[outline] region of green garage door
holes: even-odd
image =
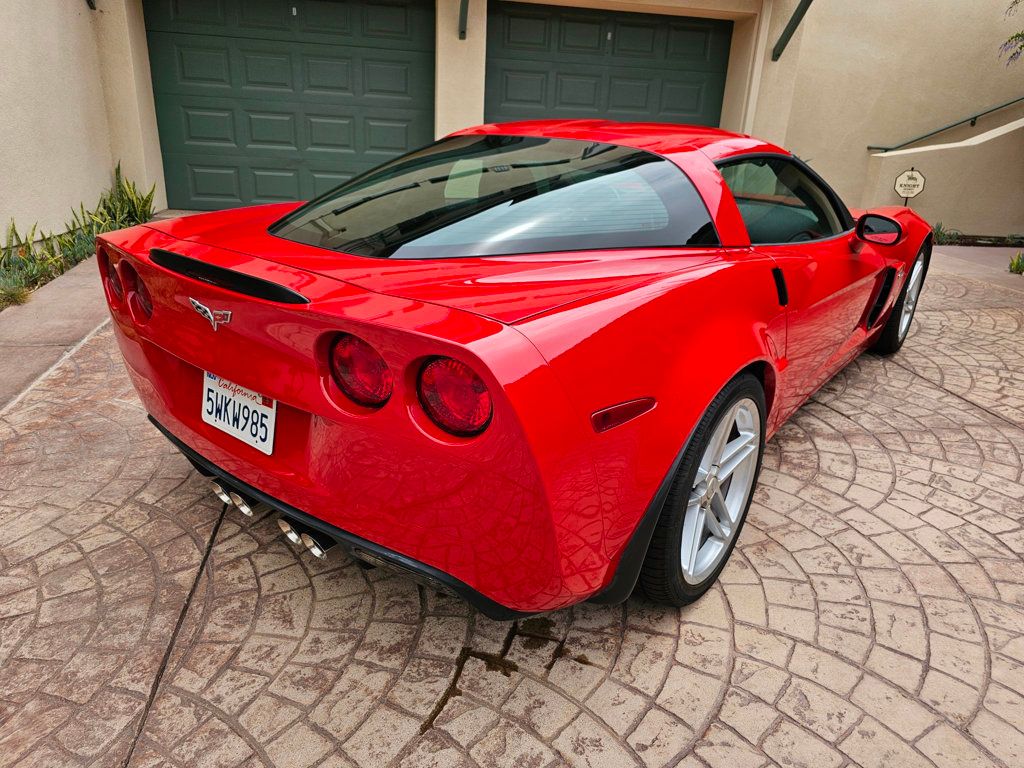
[[[614,12],[492,1],[489,6],[488,26],[485,119],[489,122],[554,118],[602,118],[631,121],[656,121],[719,125],[733,22],[683,17]]]
[[[249,204],[310,198],[373,166],[433,140],[434,2],[389,0],[143,0],[159,130],[170,207],[192,209],[217,209]]]

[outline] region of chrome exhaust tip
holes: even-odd
[[[233,501],[228,491],[217,481],[211,481],[210,486],[217,497],[225,504],[232,504]]]
[[[322,560],[326,559],[329,551],[334,547],[335,542],[328,537],[318,532],[315,536],[308,532],[301,533],[301,540],[311,554]]]
[[[277,521],[279,527],[288,540],[294,544],[299,545],[303,545],[304,543],[300,534],[285,517],[280,517]]]
[[[230,502],[241,512],[247,516],[252,517],[258,506],[258,504],[254,502],[250,503],[250,501],[236,492],[233,491],[228,494]]]

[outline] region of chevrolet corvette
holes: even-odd
[[[363,565],[394,569],[430,588],[458,595],[492,618],[509,618],[557,609],[579,601],[621,602],[638,587],[652,601],[679,606],[708,591],[728,561],[751,505],[767,440],[817,390],[863,350],[894,354],[906,340],[928,267],[933,236],[926,222],[904,206],[853,212],[809,166],[784,149],[755,138],[702,127],[589,120],[526,122],[468,128],[386,163],[305,203],[276,203],[153,222],[99,237],[97,263],[127,371],[154,425],[187,457],[231,510],[274,517],[290,541],[320,558],[340,550]]]

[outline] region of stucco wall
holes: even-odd
[[[999,44],[1024,24],[1024,15],[1005,17],[1006,0],[975,0],[966,5],[960,0],[917,0],[899,3],[816,2],[809,9],[802,26],[779,62],[766,61],[753,129],[756,134],[783,144],[806,160],[834,184],[849,204],[867,206],[890,201],[875,199],[876,187],[868,183],[870,156],[866,145],[892,145],[996,104],[1024,95],[1024,64],[1008,68],[998,57]],[[792,11],[797,0],[775,0],[769,50]],[[1010,112],[982,118],[976,130],[986,130],[1003,124],[1016,116]],[[940,192],[930,179],[921,199]],[[1003,205],[999,197],[993,196],[991,206]],[[935,141],[948,142],[951,137],[944,134]]]
[[[933,224],[941,222],[944,227],[973,234],[1024,235],[1024,117],[1010,123],[961,141],[872,155],[864,195],[883,204],[903,205],[893,189],[895,178],[903,171],[913,167],[921,171],[926,181],[924,190],[908,204]]]
[[[5,227],[12,217],[22,227],[37,222],[46,229],[60,230],[72,207],[82,202],[94,203],[101,190],[109,184],[112,166],[103,90],[99,75],[100,64],[91,14],[85,3],[66,0],[4,0],[0,5],[0,224]]]
[[[154,204],[157,210],[167,207],[163,166],[159,142],[149,58],[141,0],[101,0],[93,17],[100,62],[100,71],[109,131],[110,152],[115,162],[120,161],[124,174],[143,190],[155,185]]]
[[[483,121],[485,76],[487,15],[487,0],[469,0],[466,39],[458,39],[460,0],[437,0],[436,7],[435,102],[435,135],[439,138],[451,132]]]

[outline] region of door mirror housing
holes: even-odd
[[[862,241],[882,246],[895,245],[902,237],[903,233],[901,225],[893,219],[879,215],[868,213],[859,218],[856,228],[856,236]]]

